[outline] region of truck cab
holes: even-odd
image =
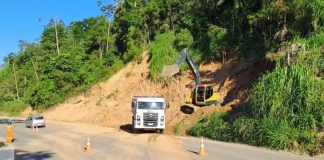
[[[164,98],[163,97],[151,96],[134,96],[132,99],[132,114],[133,112],[132,121],[133,131],[135,132],[139,130],[154,130],[163,133],[163,132],[165,128],[165,111],[166,103]]]

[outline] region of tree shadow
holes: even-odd
[[[214,90],[219,92],[226,86],[226,82],[229,81],[234,85],[230,88],[225,96],[221,105],[224,106],[236,99],[245,99],[247,95],[247,92],[252,86],[262,75],[268,71],[272,70],[275,66],[275,64],[266,60],[256,61],[252,59],[247,61],[235,62],[231,61],[226,63],[220,68],[214,71],[209,71],[201,72],[201,76],[206,79],[201,84],[211,84],[218,85],[218,89]]]
[[[15,159],[18,160],[39,160],[48,159],[52,157],[55,154],[47,151],[30,152],[22,150],[15,150],[14,155],[15,153]]]
[[[3,118],[0,119],[0,124],[7,124],[9,120],[12,120],[13,123],[25,123],[25,120],[17,119]]]
[[[233,81],[234,87],[229,90],[224,98],[224,99],[221,105],[224,106],[231,102],[235,99],[246,99],[247,93],[248,91],[253,85],[262,75],[271,70],[274,68],[275,64],[264,60],[265,61],[260,61],[253,64],[253,65],[238,71],[234,74],[230,75],[228,78]]]

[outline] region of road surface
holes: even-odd
[[[248,160],[265,159],[263,160],[271,159],[284,160],[289,159],[293,160],[306,159],[324,159],[323,157],[311,158],[307,156],[300,156],[290,153],[273,151],[265,149],[243,145],[226,143],[207,140],[205,146],[208,155],[204,156],[198,156],[197,151],[199,150],[200,140],[196,138],[188,137],[179,137],[168,135],[164,135],[153,133],[143,133],[135,134],[129,133],[129,125],[121,126],[121,129],[116,129],[105,127],[86,124],[51,121],[47,121],[46,128],[39,128],[37,134],[33,133],[30,128],[25,128],[24,121],[16,119],[15,127],[16,137],[16,141],[11,145],[15,150],[15,159],[32,160],[36,159],[38,160],[47,159],[51,160],[66,159],[79,159],[129,160],[194,160],[198,159],[215,160],[219,159],[226,160],[239,160],[244,159]],[[6,118],[0,118],[0,137],[5,137]],[[84,151],[84,147],[86,146],[87,138],[89,138],[94,150],[90,153]]]

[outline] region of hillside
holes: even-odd
[[[131,62],[109,79],[94,86],[80,95],[70,98],[63,103],[57,105],[47,110],[43,113],[46,118],[55,120],[77,122],[93,123],[106,126],[121,128],[131,123],[131,97],[137,95],[150,95],[163,96],[170,104],[170,108],[167,109],[167,119],[168,133],[173,133],[175,126],[186,119],[189,119],[191,124],[185,127],[190,127],[202,114],[211,112],[217,110],[230,110],[246,98],[248,90],[256,79],[264,72],[272,67],[270,64],[266,65],[262,63],[256,63],[253,65],[242,68],[242,63],[233,61],[226,62],[225,64],[211,62],[207,64],[202,64],[199,68],[202,74],[202,81],[206,83],[210,83],[214,84],[214,88],[219,89],[222,96],[223,106],[213,106],[201,108],[196,106],[197,112],[192,115],[187,115],[179,110],[184,101],[185,94],[189,92],[193,84],[193,76],[190,71],[186,71],[176,76],[168,86],[164,86],[163,84],[151,81],[149,78],[149,52],[143,52],[144,57],[141,63]],[[180,132],[185,133],[185,128]]]
[[[75,21],[68,25],[53,18],[47,24],[37,42],[19,41],[20,50],[5,57],[5,66],[0,72],[0,114],[18,115],[27,108],[36,112],[44,111],[44,115],[50,119],[66,121],[92,123],[124,129],[128,128],[131,121],[130,100],[133,95],[163,95],[171,105],[167,112],[168,133],[187,134],[194,136],[204,136],[214,140],[228,141],[278,149],[298,151],[318,154],[324,150],[324,94],[324,73],[324,24],[324,1],[320,0],[309,1],[305,0],[291,1],[274,0],[270,1],[232,1],[228,0],[208,1],[178,0],[152,0],[148,1],[132,0],[116,1],[106,4],[99,0],[96,5],[103,12],[101,16]],[[174,64],[182,48],[188,48],[194,63],[199,67],[203,83],[211,83],[221,93],[222,106],[196,107],[192,115],[180,112],[185,96],[192,88],[193,78],[186,65],[180,66],[180,72],[169,81],[160,77],[163,66]],[[24,115],[30,114],[27,109]]]

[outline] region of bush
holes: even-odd
[[[206,136],[212,139],[216,140],[220,140],[224,141],[229,140],[229,136],[227,135],[229,130],[229,126],[228,122],[225,122],[225,118],[227,117],[227,113],[223,112],[214,112],[209,118],[207,125],[204,131],[205,135]]]
[[[194,136],[205,136],[212,139],[217,140],[221,140],[226,141],[224,140],[229,140],[228,131],[229,133],[229,127],[227,122],[225,122],[225,118],[227,117],[227,113],[223,112],[214,112],[213,114],[207,117],[203,117],[198,123],[194,124],[192,128],[188,130],[187,134]]]
[[[13,101],[5,102],[0,104],[0,111],[3,113],[5,113],[9,115],[10,116],[17,116],[29,106],[23,101],[25,100],[21,100],[19,101]]]
[[[174,133],[178,134],[181,130],[181,124],[179,123],[175,126],[174,131]]]
[[[126,62],[133,60],[139,61],[139,63],[142,59],[142,50],[141,48],[134,45],[131,45],[124,56],[123,56]]]
[[[188,134],[192,136],[198,136],[196,137],[203,136],[204,134],[204,128],[203,124],[199,123],[195,123],[192,127],[193,128],[191,128],[187,131],[187,135]]]
[[[176,37],[173,31],[169,32],[167,32],[156,36],[155,40],[151,43],[151,51],[152,57],[150,65],[150,74],[153,80],[158,80],[159,76],[162,71],[164,66],[174,64],[178,56],[179,55],[177,51],[173,46]]]
[[[232,139],[233,141],[238,142],[245,142],[251,144],[257,144],[257,131],[256,129],[258,122],[257,120],[245,117],[240,117],[234,121],[231,127],[232,135],[233,133]]]
[[[323,108],[324,104],[324,80],[317,78],[317,67],[318,61],[313,59],[307,59],[305,53],[301,53],[297,59],[296,63],[291,66],[287,66],[281,61],[273,71],[261,78],[259,82],[252,87],[249,97],[246,102],[243,109],[240,113],[232,113],[236,115],[229,116],[225,113],[216,112],[209,116],[206,124],[200,121],[189,130],[188,134],[195,136],[206,136],[212,139],[219,140],[241,142],[255,145],[266,146],[275,149],[285,149],[305,151],[312,153],[322,149],[323,136],[319,133],[323,131],[324,125],[324,112]],[[314,52],[307,52],[308,54]],[[232,117],[235,119],[228,119]]]
[[[256,139],[260,146],[261,145],[269,146],[270,148],[277,149],[289,149],[291,148],[294,141],[296,141],[298,132],[288,124],[288,122],[277,120],[279,119],[271,118],[265,118],[261,120],[260,124],[257,129],[257,133],[258,135]]]
[[[187,29],[181,29],[179,33],[176,34],[176,38],[174,43],[176,48],[179,50],[182,50],[184,48],[189,48],[193,43],[193,38],[189,30]]]

